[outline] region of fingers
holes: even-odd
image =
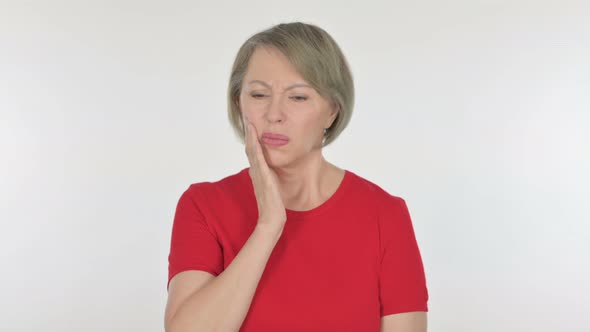
[[[263,154],[262,148],[258,139],[257,131],[253,124],[248,122],[250,135],[250,141],[252,145],[252,149],[251,150],[253,154],[253,158],[259,168],[263,171],[265,171],[267,167],[266,161]]]
[[[255,133],[253,133],[252,126],[248,120],[247,117],[243,116],[243,121],[245,132],[245,150],[251,167],[254,169],[258,167],[257,163],[256,152],[256,140]]]
[[[249,161],[252,167],[260,169],[264,173],[267,171],[268,167],[263,153],[262,148],[258,140],[258,136],[257,131],[253,124],[250,123],[247,118],[245,118],[246,138],[246,152],[248,156]]]

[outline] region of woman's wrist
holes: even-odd
[[[283,227],[279,227],[272,225],[267,224],[269,223],[261,223],[259,222],[256,226],[254,231],[257,233],[261,234],[262,237],[268,238],[274,241],[278,241],[282,233],[283,229]]]

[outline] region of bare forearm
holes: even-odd
[[[192,294],[188,298],[179,308],[172,319],[170,332],[217,331],[238,331],[245,318],[250,306],[256,289],[269,258],[282,232],[262,228],[257,226],[238,254],[223,272]]]

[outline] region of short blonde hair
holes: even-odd
[[[300,22],[278,24],[256,34],[247,39],[237,53],[231,72],[228,90],[228,117],[235,134],[244,145],[245,136],[239,104],[239,98],[243,81],[246,74],[249,61],[257,47],[274,47],[283,53],[290,61],[300,75],[323,97],[337,107],[338,115],[330,127],[325,132],[322,148],[333,142],[347,126],[352,116],[354,101],[354,87],[352,74],[346,59],[340,48],[331,36],[324,30],[314,25]]]

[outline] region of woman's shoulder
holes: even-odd
[[[224,176],[223,177],[211,180],[205,180],[197,182],[191,182],[185,192],[189,195],[193,196],[198,195],[204,195],[206,196],[238,191],[244,186],[248,184],[245,180],[246,173],[248,169],[244,168]]]
[[[352,171],[348,170],[348,172],[352,175],[353,181],[351,181],[354,185],[354,190],[361,195],[365,195],[369,197],[373,200],[378,201],[383,203],[387,203],[403,201],[403,198],[394,194],[386,189],[385,190],[385,185],[381,185],[377,184],[375,180],[371,180]]]
[[[373,181],[351,172],[354,178],[355,186],[358,191],[358,194],[356,199],[369,206],[376,212],[379,217],[380,222],[385,222],[385,224],[391,224],[384,221],[393,221],[406,220],[408,213],[407,205],[405,199],[400,196],[394,194],[385,189],[385,185],[380,185]]]

